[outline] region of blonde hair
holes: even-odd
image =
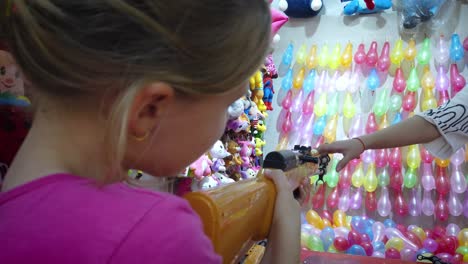
[[[40,94],[48,95],[65,100],[72,98],[74,102],[97,100],[98,104],[110,93],[114,96],[114,105],[108,118],[110,122],[108,134],[110,153],[109,162],[114,166],[121,163],[125,150],[127,131],[126,125],[130,105],[139,88],[151,81],[167,82],[182,94],[216,94],[225,92],[241,84],[258,68],[266,54],[270,39],[270,13],[266,0],[104,0],[82,1],[56,0],[13,0],[14,10],[10,12],[5,10],[9,1],[2,1],[2,24],[3,32],[18,64]]]

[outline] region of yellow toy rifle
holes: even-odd
[[[185,196],[193,208],[200,216],[204,226],[205,233],[211,240],[217,253],[222,256],[224,263],[237,263],[244,255],[254,242],[267,238],[271,226],[275,203],[276,192],[274,183],[263,176],[263,171],[260,171],[255,179],[245,180],[218,188],[210,190],[190,193]],[[266,156],[262,168],[279,169],[285,172],[293,189],[297,188],[304,178],[318,172],[320,181],[323,180],[330,159],[328,155],[320,156],[313,154],[311,147],[295,146],[293,150],[273,151]]]

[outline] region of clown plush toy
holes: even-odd
[[[280,0],[279,5],[280,10],[290,17],[297,18],[306,18],[315,16],[319,13],[322,8],[323,4],[322,0]]]

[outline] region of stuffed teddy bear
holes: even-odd
[[[390,0],[371,0],[373,1],[367,0],[365,3],[364,0],[342,0],[342,2],[349,2],[344,8],[344,12],[343,10],[344,15],[365,14],[376,13],[388,9],[392,7],[392,1]]]
[[[297,18],[306,18],[316,16],[321,10],[323,6],[322,0],[280,0],[279,5],[280,10],[290,17]]]

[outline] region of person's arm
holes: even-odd
[[[295,200],[289,183],[282,171],[270,171],[266,170],[264,175],[273,180],[277,189],[277,194],[273,221],[264,257],[261,262],[261,264],[273,264],[296,263],[300,263],[300,207],[299,202]]]
[[[376,149],[391,148],[430,142],[442,136],[436,126],[419,116],[415,116],[397,124],[371,134],[361,136],[355,139],[344,140],[322,145],[318,149],[319,153],[342,153],[344,156],[337,166],[337,171],[339,171],[345,167],[347,163],[353,159],[358,158],[362,152],[368,149]]]

